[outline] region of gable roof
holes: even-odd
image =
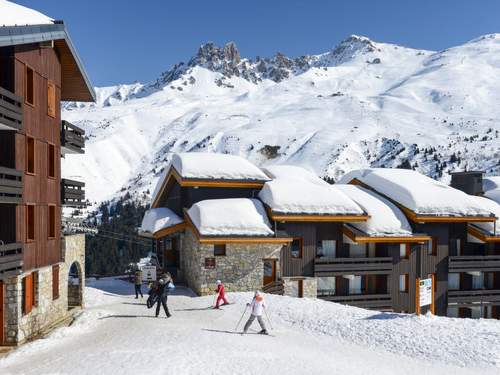
[[[55,21],[48,17],[36,11],[4,0],[0,0],[0,47],[12,46],[26,44],[54,41],[54,47],[58,50],[61,61],[61,100],[66,101],[73,101],[94,102],[96,97],[95,92],[66,28],[62,21]]]
[[[186,187],[192,186],[203,187],[221,187],[244,188],[261,188],[269,178],[257,167],[243,157],[228,154],[204,153],[191,152],[174,154],[169,167],[165,169],[158,181],[152,197],[152,207],[157,208],[164,193],[168,191],[169,186],[175,181],[181,186]]]
[[[412,170],[387,168],[367,168],[349,172],[341,179],[339,183],[359,183],[373,190],[396,203],[410,219],[417,222],[448,221],[495,221],[494,215],[472,200],[467,194]]]

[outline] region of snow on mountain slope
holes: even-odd
[[[85,156],[68,156],[63,163],[64,174],[69,177],[82,177],[86,180],[88,197],[94,202],[113,198],[122,191],[139,192],[152,191],[160,173],[170,160],[172,153],[185,151],[220,152],[241,155],[262,166],[279,163],[296,164],[313,170],[321,176],[337,179],[355,167],[412,167],[435,178],[447,180],[449,170],[484,169],[490,174],[500,174],[499,158],[500,154],[500,34],[491,34],[441,52],[417,50],[394,45],[374,42],[364,37],[352,36],[327,53],[290,59],[280,53],[272,58],[243,59],[232,42],[221,48],[210,43],[203,46],[190,61],[176,65],[152,83],[126,85],[97,89],[98,99],[96,104],[66,103],[63,117],[88,131]]]
[[[24,374],[114,374],[118,372],[122,374],[258,374],[270,372],[277,374],[360,374],[420,374],[491,375],[500,373],[500,322],[493,319],[462,319],[371,311],[319,300],[266,295],[267,314],[264,318],[272,336],[256,335],[257,323],[253,325],[245,336],[236,333],[235,326],[241,329],[249,314],[244,305],[252,299],[252,293],[229,293],[230,305],[218,310],[206,308],[213,303],[213,296],[195,297],[189,289],[178,287],[168,299],[171,318],[165,319],[163,310],[159,318],[154,318],[154,309],[148,310],[142,300],[135,300],[129,283],[109,278],[88,281],[85,293],[86,307],[71,326],[58,329],[47,337],[24,345],[0,360],[0,373],[5,375]],[[237,323],[244,311],[243,322]]]

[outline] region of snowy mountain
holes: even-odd
[[[136,83],[97,89],[98,100],[96,104],[66,103],[63,118],[87,130],[87,139],[85,156],[69,156],[62,162],[65,176],[86,179],[88,197],[94,202],[110,199],[126,191],[141,193],[153,190],[160,173],[175,151],[221,152],[242,155],[258,165],[281,163],[297,164],[311,169],[321,176],[337,179],[351,169],[368,166],[411,167],[436,178],[446,180],[450,170],[483,169],[490,174],[500,174],[500,33],[481,37],[459,46],[438,52],[418,50],[372,41],[365,37],[351,36],[324,54],[289,58],[279,53],[271,58],[244,59],[233,42],[221,48],[211,43],[203,45],[187,63],[178,63],[149,84]]]

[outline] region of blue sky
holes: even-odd
[[[326,52],[350,34],[365,35],[376,41],[391,42],[415,48],[438,50],[460,44],[483,34],[500,32],[500,1],[492,0],[402,0],[358,0],[340,1],[256,0],[249,2],[222,0],[169,1],[165,0],[79,0],[15,0],[15,2],[38,10],[54,18],[64,20],[84,62],[93,83],[98,86],[132,82],[136,80],[144,82],[152,80],[176,62],[186,60],[195,53],[200,44],[210,40],[222,45],[228,41],[235,41],[244,57],[272,56],[278,51],[290,56]]]

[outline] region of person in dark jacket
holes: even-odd
[[[142,273],[139,269],[135,272],[134,279],[135,293],[136,297],[135,297],[137,300],[140,293],[141,297],[142,299],[143,297],[142,288]]]
[[[156,317],[158,317],[160,312],[160,305],[162,305],[165,312],[167,318],[171,317],[167,304],[168,295],[169,291],[173,286],[172,277],[168,273],[163,275],[158,282],[158,286],[157,293],[158,297],[156,309]]]

